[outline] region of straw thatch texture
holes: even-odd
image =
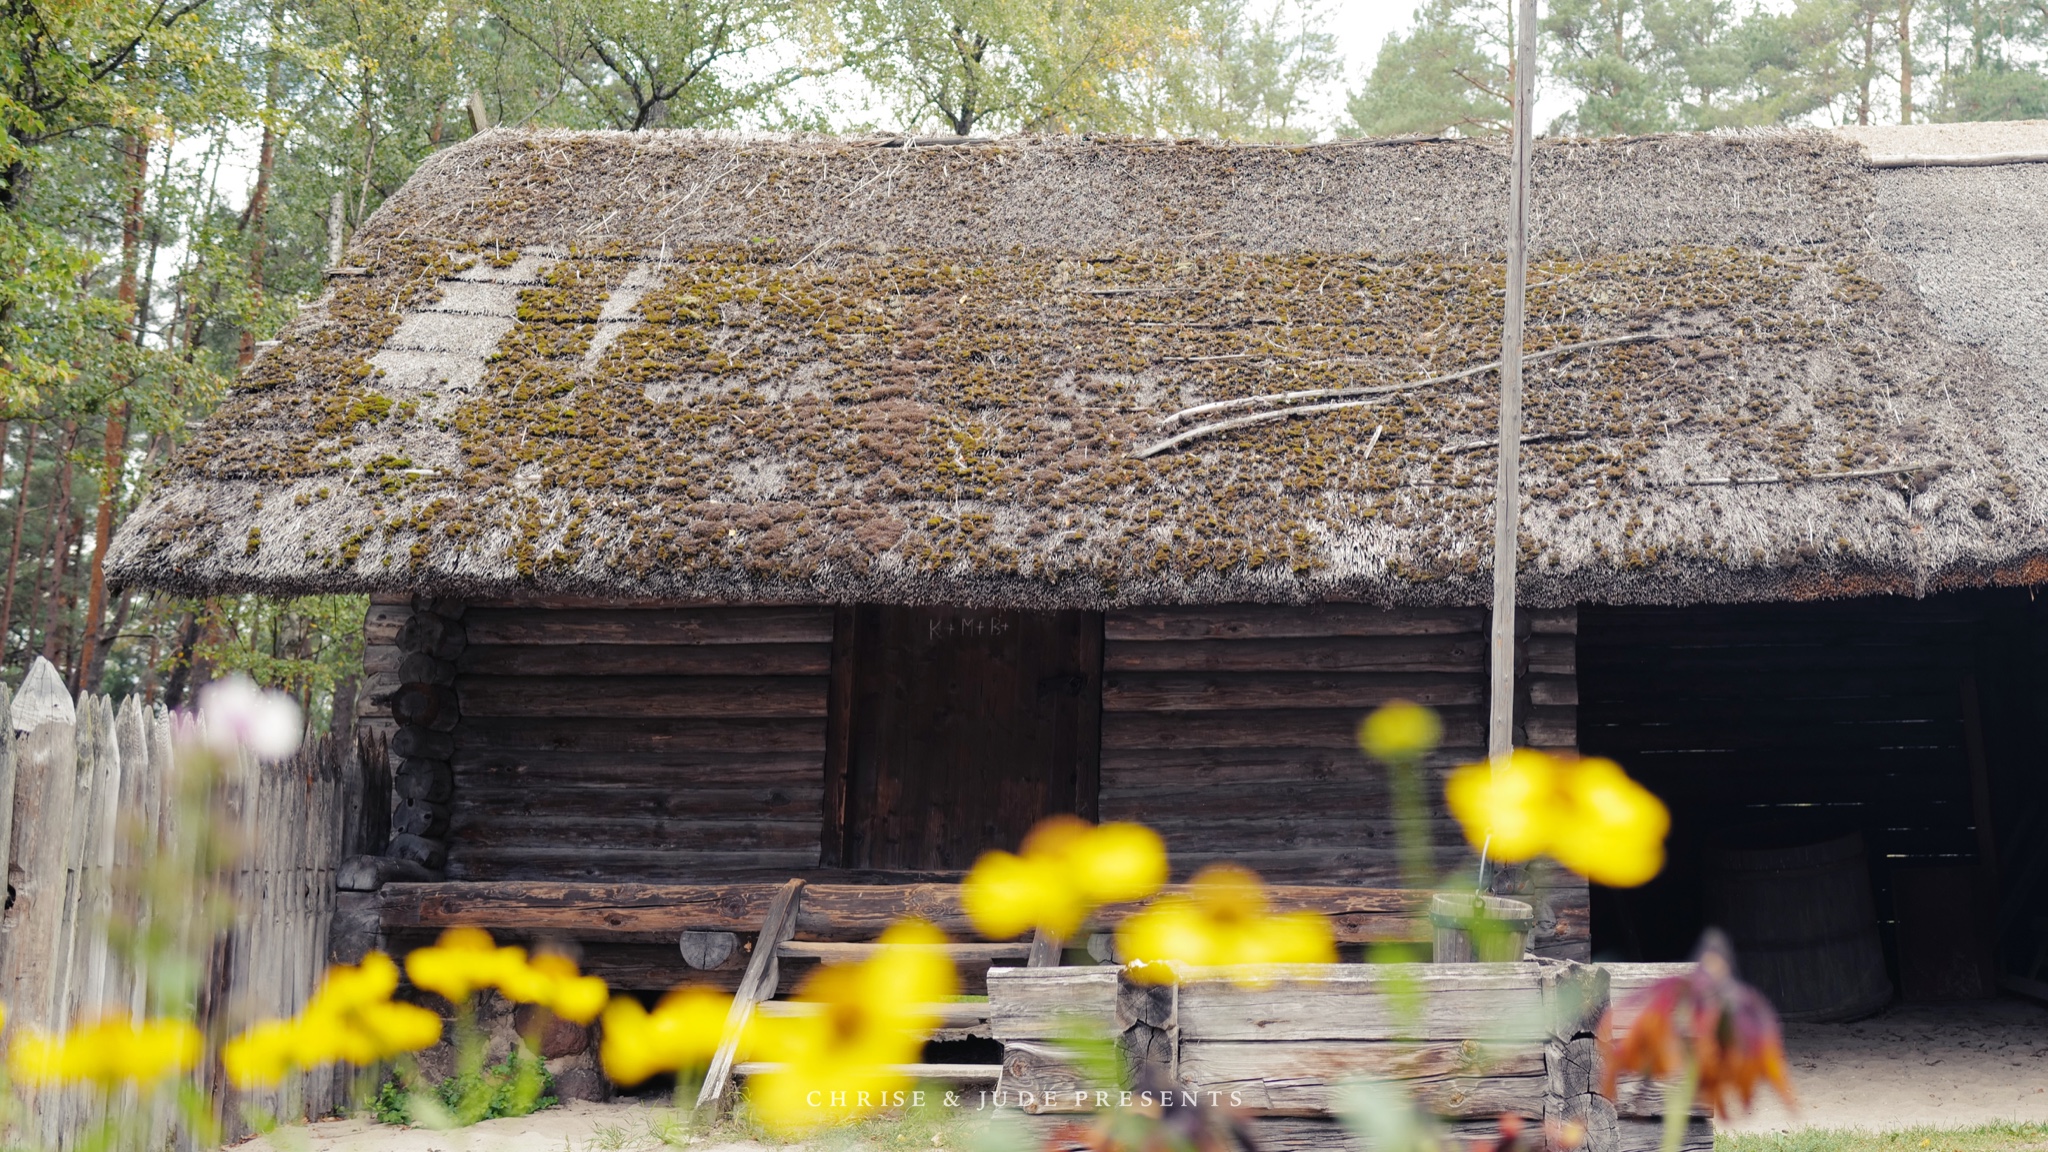
[[[1375,404],[1223,433],[1145,460],[1165,414],[1218,399],[1418,380],[1486,363],[1498,354],[1505,152],[1489,144],[1432,142],[1276,148],[1047,138],[916,149],[859,141],[496,131],[432,158],[353,241],[351,265],[194,437],[115,545],[117,578],[181,590],[416,589],[440,593],[1087,606],[1236,600],[1476,603],[1486,599],[1496,380],[1491,374],[1384,396]],[[1885,248],[1885,213],[1939,200],[1941,228],[1991,216],[2048,234],[2038,171],[1869,173],[1856,146],[1821,132],[1548,144],[1538,150],[1532,349],[1643,332],[1656,338],[1560,357],[1531,370],[1524,597],[1534,603],[1812,597],[2042,579],[2048,507],[2040,374],[1996,345],[2040,312],[2042,265],[2016,271],[2016,305],[1959,319],[1914,290],[1977,260],[1965,239],[1907,265]],[[2033,182],[2033,196],[2009,201],[1995,181]]]

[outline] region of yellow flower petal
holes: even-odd
[[[1663,802],[1632,779],[1612,760],[1588,758],[1565,767],[1560,778],[1568,814],[1552,845],[1551,854],[1566,867],[1600,884],[1613,887],[1632,887],[1645,883],[1660,871],[1664,861],[1663,843],[1671,822]]]
[[[1168,878],[1167,849],[1159,834],[1140,823],[1112,822],[1093,827],[1069,846],[1064,854],[1070,882],[1088,903],[1099,904],[1139,900],[1156,893]]]
[[[1088,911],[1079,894],[1056,863],[1041,857],[1024,857],[994,850],[981,855],[960,887],[961,906],[978,933],[992,939],[1011,939],[1039,926],[1065,939],[1078,930]]]
[[[1446,799],[1451,812],[1459,821],[1469,842],[1476,848],[1486,845],[1493,860],[1521,862],[1544,853],[1567,816],[1558,783],[1558,767],[1551,756],[1528,749],[1516,749],[1506,761],[1497,766],[1485,762],[1459,767],[1446,783]]]
[[[1371,756],[1385,763],[1399,763],[1417,760],[1435,748],[1442,738],[1442,724],[1433,710],[1405,701],[1394,701],[1374,711],[1361,724],[1358,734],[1360,747]]]

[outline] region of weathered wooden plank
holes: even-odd
[[[488,724],[464,724],[455,735],[456,756],[494,751],[523,753],[537,759],[548,752],[575,755],[691,755],[710,752],[801,752],[823,754],[825,721],[819,717],[769,718],[676,718],[642,719],[563,716],[540,719],[496,717]]]
[[[1485,628],[1486,612],[1477,608],[1422,609],[1333,603],[1307,606],[1223,605],[1126,609],[1104,613],[1106,641],[1282,638],[1332,636],[1383,636],[1479,633]]]
[[[1542,1117],[1545,1075],[1541,1045],[1530,1043],[1486,1045],[1468,1039],[1415,1044],[1380,1039],[1267,1042],[1183,1040],[1179,1065],[1181,1078],[1192,1090],[1225,1092],[1256,1114],[1314,1116],[1333,1112],[1347,1080],[1359,1077],[1396,1081],[1430,1113],[1472,1119],[1509,1113],[1532,1118]]]
[[[1322,637],[1272,639],[1117,642],[1104,645],[1104,672],[1230,671],[1371,671],[1468,673],[1484,671],[1487,639],[1477,633],[1436,636]]]
[[[578,677],[532,678],[464,675],[455,682],[463,717],[473,720],[497,717],[657,718],[733,718],[825,717],[826,681],[824,677]]]
[[[1529,673],[1536,674],[1575,675],[1577,671],[1577,644],[1574,636],[1538,635],[1528,637],[1520,654]]]
[[[806,819],[815,824],[821,809],[821,795],[814,768],[801,784],[756,785],[741,783],[725,786],[716,775],[670,778],[662,784],[602,785],[555,780],[509,781],[487,776],[457,775],[456,806],[474,809],[484,820],[505,814],[547,818],[593,818],[597,819],[646,818],[687,821],[694,819]]]
[[[405,654],[394,645],[366,645],[364,649],[363,668],[365,676],[388,675],[396,674]]]
[[[1104,759],[1102,793],[1105,798],[1114,793],[1147,790],[1156,796],[1167,789],[1212,786],[1255,786],[1262,789],[1269,785],[1359,787],[1381,794],[1386,790],[1386,772],[1373,766],[1357,748],[1250,747],[1239,749],[1185,748],[1120,749]],[[1440,776],[1462,761],[1451,748],[1451,755],[1432,757],[1431,773]],[[1484,750],[1476,743],[1468,749],[1478,759]],[[1274,740],[1286,740],[1287,733],[1274,733]]]
[[[833,964],[858,962],[874,955],[884,946],[871,941],[813,941],[791,940],[779,945],[778,954],[781,958],[810,959]],[[1031,948],[1027,941],[1002,943],[960,942],[927,945],[917,944],[899,946],[918,950],[941,952],[961,965],[985,965],[1000,959],[1026,959]]]
[[[785,875],[817,867],[816,842],[808,849],[744,850],[738,848],[645,850],[536,847],[475,849],[458,842],[452,844],[446,871],[451,880],[523,880],[671,882],[710,872],[729,872],[745,869],[778,871]]]
[[[607,817],[563,814],[530,816],[480,809],[458,801],[451,819],[451,841],[460,844],[469,858],[489,850],[516,851],[527,847],[552,851],[617,850],[632,852],[733,850],[742,851],[816,851],[819,834],[816,814],[791,813],[777,819],[744,815],[668,818]]]
[[[1579,611],[1576,606],[1562,608],[1536,609],[1522,609],[1517,614],[1528,622],[1529,631],[1535,635],[1574,635],[1578,632]]]
[[[813,643],[648,644],[589,644],[559,645],[471,644],[457,661],[461,672],[473,675],[562,676],[729,675],[825,675],[829,669],[830,645]]]
[[[1121,673],[1105,676],[1103,692],[1104,726],[1113,713],[1193,710],[1351,708],[1357,718],[1374,707],[1400,698],[1431,706],[1483,704],[1484,682],[1479,676],[1438,673],[1324,673],[1264,672],[1199,674]]]
[[[1574,706],[1580,703],[1578,683],[1574,676],[1532,675],[1523,681],[1528,699],[1532,704]]]
[[[1056,1039],[1078,1028],[1109,1030],[1114,1027],[1118,969],[1112,966],[994,969],[988,974],[991,1034],[1003,1041]]]
[[[372,598],[365,616],[364,629],[364,646],[394,646],[399,631],[413,614],[409,595],[394,602]]]
[[[653,645],[702,644],[789,643],[829,644],[832,637],[832,610],[828,607],[788,606],[780,607],[630,608],[571,608],[567,609],[473,608],[463,618],[470,643],[502,645],[642,644]]]
[[[1194,969],[1183,976],[1178,1017],[1183,1042],[1210,1040],[1345,1040],[1364,1036],[1427,1040],[1476,1040],[1493,1043],[1527,1042],[1545,1036],[1547,1028],[1536,964],[1337,965],[1276,968],[1262,987],[1247,989],[1219,970]],[[1396,994],[1403,986],[1414,989],[1415,1002]],[[1411,1018],[1405,1009],[1418,1001],[1420,1010]]]
[[[525,881],[491,882],[389,883],[380,892],[380,920],[387,931],[434,930],[460,924],[538,933],[638,933],[668,940],[684,929],[751,931],[778,885],[758,881],[700,884],[579,884]],[[972,927],[958,904],[958,885],[948,883],[848,884],[810,882],[797,926],[800,938],[824,940],[872,940],[895,921],[907,917],[923,918],[953,936],[969,936]],[[1341,941],[1370,939],[1367,926],[1421,914],[1429,894],[1407,890],[1275,885],[1267,891],[1276,910],[1310,909],[1329,914]],[[1140,906],[1129,904],[1106,907],[1097,920],[1110,924]]]
[[[681,793],[708,784],[745,788],[818,789],[819,757],[815,751],[753,753],[715,750],[662,753],[596,753],[540,751],[474,751],[460,748],[449,758],[459,788],[506,789],[555,786],[596,791],[658,787]]]
[[[1199,748],[1203,750],[1234,750],[1238,748],[1339,748],[1358,751],[1358,725],[1368,708],[1347,707],[1281,707],[1227,711],[1106,711],[1102,717],[1102,754],[1105,763],[1120,752],[1142,748]],[[1447,757],[1477,749],[1485,757],[1485,740],[1472,740],[1476,728],[1483,733],[1484,716],[1475,717],[1473,706],[1444,709],[1449,716]]]
[[[1283,741],[1289,747],[1357,750],[1357,726],[1369,708],[1346,705],[1331,708],[1279,707],[1268,709],[1221,711],[1151,711],[1105,712],[1103,719],[1104,763],[1128,749],[1199,749],[1208,750],[1269,749]],[[1483,756],[1484,741],[1471,739],[1474,721],[1458,716],[1447,734],[1450,744],[1465,750],[1478,749]],[[1460,706],[1457,711],[1471,713],[1471,706]]]
[[[700,1108],[709,1103],[716,1111],[724,1109],[739,1045],[755,1006],[761,1001],[774,998],[778,982],[777,947],[794,935],[805,882],[799,879],[792,879],[780,887],[771,899],[758,932],[758,942],[736,992],[725,1024],[724,1035],[706,1074],[697,1102]]]

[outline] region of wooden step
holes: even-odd
[[[891,947],[942,952],[959,962],[986,963],[1001,959],[1028,959],[1032,942],[988,943],[907,944],[886,945],[874,942],[791,941],[779,944],[776,950],[777,958],[817,959],[829,963],[846,963],[867,959],[886,947]]]
[[[957,1027],[986,1022],[990,1017],[990,1004],[984,1001],[935,1003],[911,1006],[904,1011],[936,1018],[940,1027]],[[805,1017],[823,1014],[826,1006],[819,1003],[795,1000],[764,1001],[756,1007],[757,1014],[766,1017]]]
[[[961,1082],[997,1082],[1003,1066],[999,1064],[901,1064],[884,1066],[886,1071],[916,1079]],[[733,1068],[734,1075],[743,1077],[782,1071],[786,1065],[766,1062],[742,1062]]]

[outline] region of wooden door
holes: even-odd
[[[1094,818],[1099,758],[1102,624],[1100,613],[863,606],[841,610],[836,627],[830,745],[828,749],[824,863],[852,868],[929,871],[962,871],[982,850],[1014,847],[1031,825],[1047,814],[1070,812]]]

